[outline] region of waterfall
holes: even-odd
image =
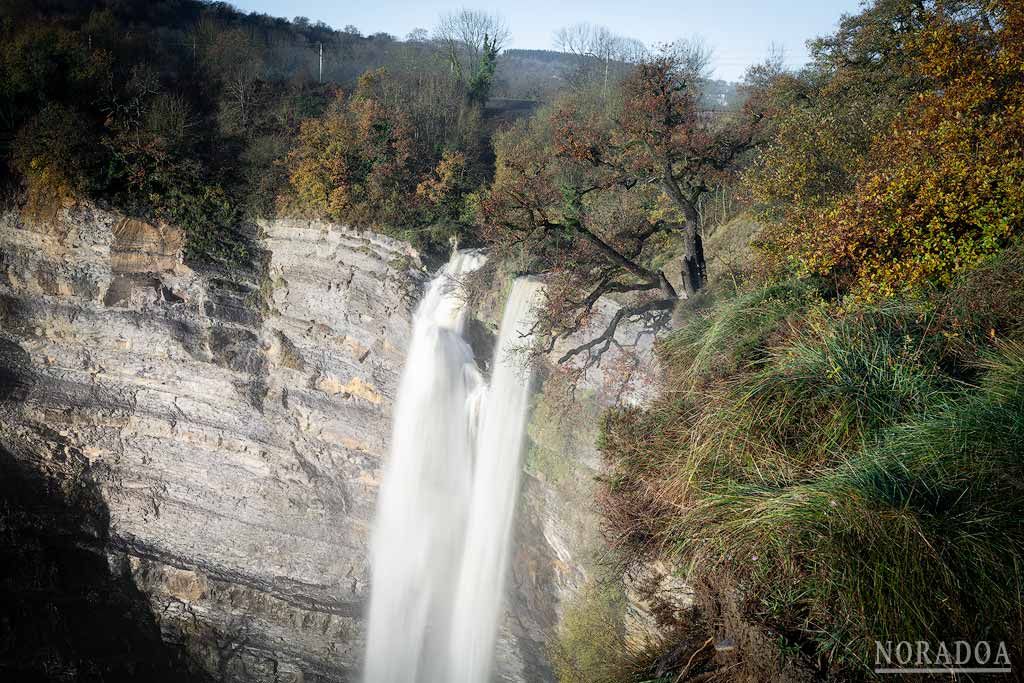
[[[528,405],[530,376],[516,350],[523,345],[523,338],[533,321],[532,316],[539,284],[521,277],[514,284],[505,307],[495,354],[491,380],[481,412],[476,447],[476,457],[467,528],[455,603],[449,655],[454,667],[449,680],[461,683],[482,683],[488,680],[491,670],[499,612],[504,589],[512,524],[518,487],[521,453]]]
[[[513,286],[503,318],[489,387],[484,385],[463,332],[466,313],[457,278],[480,267],[486,258],[478,252],[459,252],[432,281],[414,316],[413,336],[400,383],[393,426],[391,456],[384,473],[371,547],[372,583],[364,683],[482,683],[489,680],[505,578],[529,391],[529,374],[514,352],[530,322],[538,284],[521,278]]]
[[[466,506],[461,503],[471,494],[472,479],[471,400],[483,386],[469,346],[462,336],[465,314],[456,279],[482,265],[483,255],[459,252],[430,284],[415,313],[412,339],[399,387],[392,432],[391,456],[384,473],[371,548],[372,584],[365,679],[369,683],[397,683],[401,681],[447,681],[444,661],[465,528]]]

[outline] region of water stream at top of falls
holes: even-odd
[[[484,683],[490,679],[506,574],[530,384],[529,372],[515,352],[532,322],[534,305],[540,284],[523,278],[513,284],[502,320],[489,385],[485,384],[476,366],[472,350],[463,336],[466,313],[458,278],[482,266],[487,257],[478,252],[458,252],[431,282],[414,316],[413,335],[399,387],[392,432],[391,456],[385,469],[371,546],[372,581],[364,683]]]

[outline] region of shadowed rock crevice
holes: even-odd
[[[15,681],[152,681],[156,683],[201,682],[211,680],[182,648],[164,642],[150,606],[117,556],[107,556],[109,513],[95,485],[80,475],[84,456],[65,445],[65,460],[48,471],[25,467],[24,461],[0,446],[0,564],[6,568],[0,580],[0,679]]]

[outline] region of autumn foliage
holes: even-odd
[[[410,123],[401,110],[386,105],[373,94],[374,84],[384,73],[370,71],[360,79],[359,87],[350,98],[340,93],[323,116],[302,122],[296,147],[289,153],[287,161],[291,186],[301,203],[313,211],[341,222],[363,224],[400,222],[408,208],[404,199],[414,182],[409,164],[412,148]]]
[[[1021,236],[1024,225],[1024,10],[1018,2],[998,2],[973,13],[946,14],[940,6],[920,16],[921,28],[899,38],[898,48],[915,59],[899,66],[902,85],[909,81],[923,84],[868,141],[863,153],[842,142],[842,135],[820,143],[834,150],[798,156],[814,131],[805,126],[815,115],[799,104],[784,114],[792,119],[780,124],[781,134],[762,159],[762,165],[752,174],[754,192],[770,202],[788,201],[767,239],[768,252],[778,261],[793,261],[802,271],[829,276],[842,286],[870,298],[916,289],[926,283],[949,285],[956,276]]]
[[[616,342],[616,331],[622,321],[641,322],[655,330],[665,324],[679,299],[694,296],[707,282],[699,212],[701,199],[733,176],[744,153],[752,147],[760,122],[759,99],[752,97],[741,110],[716,117],[700,110],[702,54],[670,46],[635,65],[616,86],[612,99],[596,103],[580,95],[568,95],[528,122],[524,122],[495,138],[496,167],[494,184],[480,205],[484,238],[499,255],[518,254],[532,271],[546,274],[546,303],[536,330],[541,349],[550,349],[579,333],[583,341],[562,354],[563,362],[575,357],[587,366]],[[595,325],[595,304],[609,294],[624,304],[611,319]],[[679,259],[661,259],[665,251],[678,253]]]

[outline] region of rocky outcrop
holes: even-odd
[[[559,342],[545,358],[538,359],[533,402],[528,424],[521,490],[515,525],[505,618],[499,643],[498,658],[505,670],[517,671],[516,666],[527,668],[525,678],[505,680],[555,680],[552,658],[558,647],[558,631],[567,608],[589,583],[606,579],[609,555],[599,529],[599,513],[595,498],[603,461],[596,446],[601,415],[606,408],[624,403],[641,404],[656,393],[658,385],[652,337],[639,322],[620,325],[615,344],[590,368],[558,366],[557,360],[569,349],[600,333],[620,307],[615,301],[599,300],[589,326],[570,338]],[[490,281],[480,287],[486,292],[475,301],[474,312],[482,325],[496,330],[501,313],[501,292],[507,291],[510,274],[500,267],[482,275]],[[652,614],[643,596],[630,594],[623,625],[631,637],[646,638],[652,633]],[[645,578],[650,585],[663,586],[668,573],[653,567]]]
[[[251,681],[350,680],[361,656],[364,604],[367,598],[367,544],[381,464],[387,448],[391,406],[410,330],[410,314],[425,276],[414,252],[401,242],[316,223],[280,220],[264,224],[260,263],[228,271],[194,272],[181,263],[182,234],[171,226],[149,224],[81,206],[46,224],[28,223],[12,212],[0,218],[0,347],[4,377],[0,377],[0,438],[7,464],[28,476],[47,474],[60,488],[94,487],[105,517],[102,547],[115,574],[127,576],[148,603],[165,642],[178,646],[203,670],[219,678]]]

